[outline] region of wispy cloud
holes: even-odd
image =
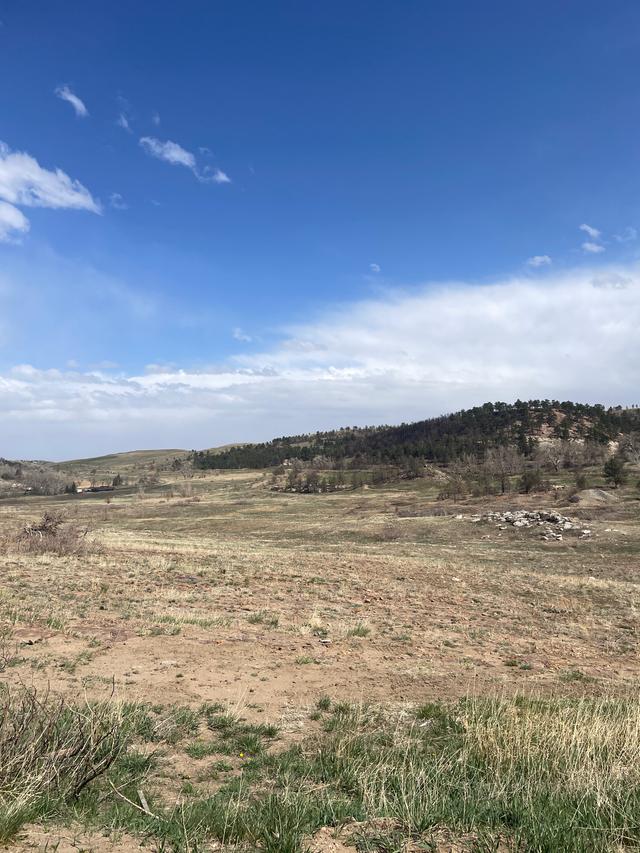
[[[586,241],[581,244],[581,246],[584,252],[591,254],[596,254],[601,253],[605,251],[605,247],[603,245],[590,241]]]
[[[22,456],[73,455],[113,450],[114,446],[209,446],[215,442],[256,440],[351,423],[387,423],[418,419],[491,400],[548,397],[608,403],[635,403],[640,380],[640,267],[630,265],[576,270],[561,274],[526,275],[483,285],[466,283],[432,284],[337,308],[303,325],[290,328],[272,348],[256,354],[247,351],[225,363],[201,369],[158,366],[151,372],[107,374],[62,372],[23,367],[0,374],[0,414],[6,439],[3,451]]]
[[[117,210],[124,210],[128,209],[128,205],[120,193],[115,192],[110,195],[109,199],[109,203],[111,207]]]
[[[161,122],[160,116],[158,112],[157,111],[152,114],[152,121],[155,126],[159,126]]]
[[[596,240],[600,238],[601,234],[600,230],[585,223],[584,223],[579,226],[579,229],[586,233],[592,240]]]
[[[195,156],[190,152],[177,143],[169,140],[163,142],[157,138],[149,137],[141,137],[140,144],[145,151],[152,156],[164,161],[172,165],[181,165],[195,171],[196,163]]]
[[[247,334],[239,327],[235,327],[232,332],[232,336],[236,341],[243,342],[252,342],[252,337]]]
[[[129,100],[121,94],[118,94],[116,99],[119,111],[115,122],[117,126],[130,133],[132,133],[131,120],[132,122],[132,109]]]
[[[527,265],[534,268],[538,268],[551,265],[553,261],[549,255],[537,255],[531,257],[526,261]]]
[[[17,207],[40,207],[56,209],[77,209],[100,213],[100,204],[80,182],[72,179],[60,169],[48,170],[40,166],[36,159],[24,152],[12,151],[4,142],[0,142],[0,200],[4,202],[2,217],[3,224],[2,231],[5,240],[13,234],[25,233],[29,227],[28,221]]]
[[[0,242],[14,242],[18,241],[20,236],[28,231],[30,227],[29,221],[20,210],[11,204],[4,201],[0,201]]]
[[[63,85],[57,87],[54,91],[55,95],[61,99],[69,103],[73,108],[77,116],[82,117],[86,117],[90,114],[84,102],[76,94],[72,92],[68,85]]]
[[[177,143],[170,140],[162,141],[153,137],[142,137],[139,144],[149,155],[175,166],[182,166],[188,168],[200,182],[222,184],[232,182],[227,174],[221,170],[207,165],[199,169],[195,155]]]
[[[581,245],[582,250],[587,254],[598,254],[602,253],[606,250],[605,247],[600,240],[602,231],[588,224],[584,223],[579,226],[580,230],[587,234],[590,239],[583,242]]]
[[[231,183],[230,177],[223,171],[218,168],[205,167],[197,176],[202,182],[210,182],[218,184],[226,184]]]
[[[381,267],[376,263],[370,263],[369,265],[369,269],[372,273],[376,274],[381,272]]]
[[[619,234],[614,235],[614,239],[619,243],[625,243],[637,240],[638,232],[636,228],[628,226]]]

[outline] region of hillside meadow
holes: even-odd
[[[639,838],[640,704],[637,699],[640,526],[637,475],[605,501],[568,502],[569,490],[442,502],[434,477],[326,494],[273,492],[269,473],[227,470],[188,477],[164,473],[156,486],[107,493],[7,499],[1,502],[0,672],[5,712],[0,729],[0,836],[13,849],[331,851],[638,850]],[[521,528],[477,518],[487,511],[556,510],[576,523],[560,540],[544,540],[538,527]],[[29,525],[37,529],[45,512],[59,520],[60,539],[20,534]],[[43,748],[15,749],[20,740]]]

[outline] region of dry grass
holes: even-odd
[[[640,522],[634,490],[629,486],[615,505],[589,508],[592,539],[543,542],[535,533],[455,518],[493,509],[552,508],[574,517],[578,512],[555,496],[526,496],[436,503],[438,484],[427,480],[330,495],[292,495],[269,492],[261,473],[241,472],[192,479],[185,498],[180,480],[149,488],[142,502],[133,489],[114,492],[109,506],[101,495],[17,499],[2,503],[0,622],[5,651],[0,662],[6,684],[55,685],[56,695],[104,701],[115,687],[119,699],[197,707],[218,702],[244,705],[251,722],[293,720],[286,737],[300,743],[309,725],[332,725],[336,749],[356,775],[358,798],[348,801],[353,817],[384,814],[395,786],[407,795],[396,799],[392,815],[404,838],[411,823],[403,808],[419,813],[429,803],[431,819],[490,837],[490,824],[519,824],[532,850],[581,849],[558,846],[551,835],[531,835],[546,790],[566,804],[546,825],[571,826],[570,810],[600,802],[610,828],[592,829],[618,842],[629,828],[618,778],[635,791],[632,763],[637,757],[636,709],[624,697],[638,688]],[[324,694],[337,705],[368,700],[397,708],[438,698],[454,703],[471,692],[479,699],[442,713],[456,723],[443,739],[429,715],[408,728],[438,737],[437,761],[428,763],[426,747],[414,754],[413,773],[435,774],[434,801],[424,785],[410,793],[408,777],[391,772],[401,753],[386,754],[384,765],[376,764],[382,746],[407,736],[407,720],[390,715],[313,712],[323,719],[308,721],[304,711]],[[344,798],[334,792],[319,810],[309,811],[306,789],[291,789],[282,775],[271,800],[253,808],[250,786],[226,801],[227,810],[245,803],[263,849],[298,851],[304,832],[344,817]],[[201,804],[227,771],[215,770],[202,782],[204,756],[212,748],[210,732],[192,734],[193,747],[168,767],[156,785],[170,814],[182,784],[193,787],[185,817],[192,851],[197,851],[214,805]],[[44,512],[67,519],[57,530],[92,530],[88,549],[55,542],[59,534],[18,537],[16,531],[41,526]],[[267,815],[282,821],[293,846],[267,848]],[[374,851],[402,849],[399,843],[367,839],[360,849]],[[216,757],[219,766],[230,760],[234,779],[246,768],[237,755]],[[526,706],[507,697],[523,693],[554,698]],[[482,813],[480,795],[502,805]],[[305,762],[304,779],[319,772]],[[248,831],[241,843],[258,843]],[[132,817],[125,831],[137,833]]]

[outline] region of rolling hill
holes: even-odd
[[[575,439],[606,445],[623,434],[640,429],[640,409],[543,400],[532,400],[527,402],[491,403],[450,414],[398,426],[348,427],[332,431],[277,438],[270,442],[237,446],[214,453],[210,451],[194,451],[191,456],[195,466],[201,468],[263,468],[279,465],[290,458],[308,462],[319,456],[336,464],[347,460],[371,464],[403,464],[412,456],[438,463],[448,463],[469,454],[480,457],[488,447],[514,445],[526,456],[531,454],[539,442],[552,439]]]

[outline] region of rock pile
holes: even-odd
[[[503,512],[491,511],[481,515],[471,516],[471,522],[497,522],[499,529],[506,529],[509,525],[515,528],[526,528],[539,527],[542,539],[546,541],[553,540],[562,541],[564,532],[572,531],[578,533],[581,539],[591,537],[591,530],[584,527],[559,513],[544,510],[538,511],[516,510]]]

